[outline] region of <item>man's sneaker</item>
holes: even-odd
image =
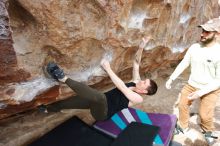
[[[174,132],[174,135],[177,135],[181,133],[184,134],[184,130],[177,124],[176,124]]]
[[[49,62],[46,67],[46,70],[48,74],[52,77],[57,80],[60,80],[64,78],[65,76],[65,75],[62,69],[61,70],[57,64],[53,62]]]
[[[206,140],[208,144],[212,144],[216,138],[217,140],[218,138],[218,136],[216,135],[214,135],[214,133],[210,131],[208,132],[203,132],[205,139]]]

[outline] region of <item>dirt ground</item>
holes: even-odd
[[[32,141],[38,138],[56,126],[74,115],[76,115],[88,124],[93,124],[94,120],[91,116],[88,110],[80,110],[74,109],[76,110],[64,110],[58,113],[50,113],[48,114],[42,113],[37,110],[28,111],[0,121],[0,146],[25,146]],[[158,93],[156,95],[146,98],[143,104],[138,105],[135,107],[148,112],[171,113],[178,113],[177,108],[176,110],[175,104],[178,98],[178,94],[182,87],[186,82],[188,76],[181,76],[174,82],[172,90],[167,90],[164,85],[167,77],[157,79],[159,87]],[[209,145],[205,141],[203,136],[200,132],[199,123],[199,116],[196,114],[190,118],[190,130],[185,135],[181,135],[174,136],[174,140],[181,143],[186,146],[205,146]],[[216,105],[214,122],[215,120],[216,132],[220,136],[220,97]],[[211,146],[220,146],[220,139],[217,139]],[[196,105],[192,109],[192,113],[197,113]]]

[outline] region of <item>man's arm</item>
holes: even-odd
[[[190,48],[186,53],[183,59],[178,65],[170,77],[170,79],[174,80],[187,68],[190,64],[190,60],[191,58],[190,55],[191,57],[190,52]]]
[[[167,81],[165,86],[166,86],[167,89],[171,89],[171,85],[174,80],[190,65],[191,55],[191,46],[187,51],[184,57],[180,63],[178,65]]]
[[[141,79],[140,76],[139,69],[142,56],[142,53],[144,48],[149,41],[150,38],[142,38],[142,40],[136,53],[134,57],[133,64],[132,80],[132,81],[136,83],[137,82]]]
[[[103,68],[107,73],[111,79],[112,81],[119,90],[127,97],[130,102],[135,104],[137,103],[141,103],[143,100],[143,98],[138,94],[127,87],[124,83],[113,71],[110,66],[109,62],[106,60],[102,60],[101,64]]]

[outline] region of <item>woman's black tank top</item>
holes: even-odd
[[[104,93],[107,99],[108,108],[108,112],[107,115],[109,119],[113,114],[114,114],[118,112],[123,109],[128,107],[129,101],[125,95],[117,88],[115,88],[111,90],[105,93]],[[128,87],[136,86],[135,85],[135,83],[132,82],[124,84]]]

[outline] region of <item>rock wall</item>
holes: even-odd
[[[0,1],[0,48],[1,46],[0,53],[0,73],[1,71],[0,78],[0,85],[4,85],[8,83],[14,82],[25,81],[26,78],[30,76],[30,74],[21,69],[18,68],[17,64],[16,53],[13,47],[13,43],[10,26],[9,25],[9,18],[5,5],[5,1]],[[16,75],[19,74],[20,74],[20,76]]]
[[[211,18],[218,17],[220,10],[217,0],[208,1],[204,0],[182,0],[178,1],[172,0],[113,0],[109,1],[105,0],[40,0],[36,1],[24,0],[0,0],[0,7],[0,90],[0,118],[29,109],[41,104],[53,102],[61,99],[73,94],[71,90],[64,85],[59,85],[56,81],[46,78],[42,69],[47,62],[52,60],[58,63],[65,71],[68,76],[79,81],[84,82],[98,89],[102,89],[110,84],[109,79],[100,67],[100,59],[105,58],[110,60],[114,71],[118,74],[125,80],[131,79],[132,62],[133,56],[142,37],[147,35],[152,37],[142,57],[141,75],[156,79],[157,77],[166,75],[165,69],[174,67],[182,57],[186,49],[193,43],[199,40],[200,31],[197,26]]]

